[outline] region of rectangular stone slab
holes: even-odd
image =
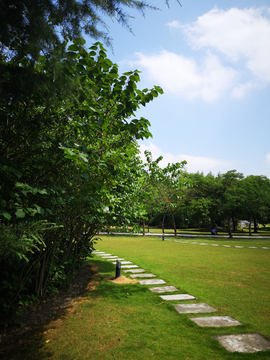
[[[143,269],[135,269],[133,270],[124,270],[125,273],[141,273],[146,271]]]
[[[104,258],[109,259],[115,259],[119,257],[117,256],[113,256],[111,255],[107,256],[109,255],[105,256],[101,256]]]
[[[175,304],[173,305],[179,313],[183,314],[184,313],[204,313],[217,311],[216,309],[207,304],[203,303],[196,303],[194,304]]]
[[[156,277],[156,275],[149,273],[148,274],[144,273],[142,274],[134,274],[129,276],[132,278],[141,278],[145,277],[150,278]]]
[[[101,255],[97,254],[102,257],[111,256],[111,254],[99,254]]]
[[[126,259],[120,258],[115,258],[117,259],[113,258],[114,259],[109,258],[111,259],[107,259],[107,261],[116,261],[114,260],[122,261]]]
[[[204,327],[222,327],[237,326],[242,325],[242,323],[228,316],[212,316],[210,317],[204,317],[190,318],[190,320],[192,320],[194,322],[199,326]]]
[[[195,297],[191,295],[187,294],[175,294],[173,295],[160,295],[160,297],[164,300],[190,300],[195,299]]]
[[[123,265],[132,264],[132,262],[130,261],[121,261],[122,266]],[[116,264],[116,262],[113,262],[113,264]]]
[[[128,269],[137,268],[140,266],[136,265],[122,265],[121,268],[123,269],[124,268]]]
[[[259,333],[257,334],[243,334],[229,335],[225,335],[213,336],[213,338],[219,342],[226,350],[230,352],[249,353],[254,353],[260,351],[265,351],[270,350],[270,341]]]
[[[143,285],[151,285],[162,284],[167,283],[164,280],[160,279],[148,279],[146,280],[139,280],[138,282]]]
[[[160,287],[153,287],[149,288],[149,290],[156,293],[171,292],[175,291],[179,291],[180,290],[173,286],[164,286]]]

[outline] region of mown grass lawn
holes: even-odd
[[[115,265],[96,255],[89,260],[100,269],[95,279],[97,283],[95,290],[88,292],[72,313],[65,313],[44,332],[40,332],[35,338],[16,349],[16,354],[11,351],[5,359],[128,359],[192,359],[196,360],[241,359],[270,359],[270,351],[250,354],[229,353],[212,338],[213,335],[248,333],[260,333],[270,339],[270,251],[261,247],[270,247],[270,240],[262,239],[238,239],[234,240],[211,238],[184,240],[186,242],[162,241],[160,237],[110,236],[103,236],[96,246],[99,250],[122,257],[165,280],[167,284],[176,286],[180,293],[187,293],[195,296],[196,300],[186,302],[204,302],[218,309],[213,315],[228,315],[242,322],[241,326],[225,328],[201,328],[188,319],[193,316],[208,316],[212,314],[179,315],[172,305],[180,301],[164,301],[156,294],[149,291],[147,286],[136,284],[115,284],[107,280],[115,274]],[[257,249],[250,249],[249,246],[257,246]],[[236,244],[245,248],[234,248]],[[230,249],[222,246],[231,245]],[[206,242],[209,245],[198,245]],[[210,246],[215,243],[220,246]]]

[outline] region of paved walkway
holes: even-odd
[[[229,235],[219,235],[203,234],[195,234],[177,233],[177,237],[195,238],[200,237],[209,237],[213,238],[213,240],[216,238],[229,238]],[[256,235],[248,236],[250,235],[233,235],[233,239],[237,238],[238,239],[248,239],[252,240],[253,239],[270,239],[270,236]],[[143,234],[141,233],[132,233],[112,232],[108,232],[110,233],[104,232],[100,232],[96,235],[105,235],[109,234],[118,235],[143,236]],[[159,233],[145,233],[145,236],[158,236],[162,237],[163,235],[163,234]],[[164,233],[164,237],[165,236],[170,237],[174,237],[174,233]]]
[[[250,353],[254,353],[260,351],[265,351],[270,350],[270,341],[259,333],[255,334],[243,334],[223,335],[211,336],[216,340],[229,352]],[[122,261],[123,266],[122,267],[126,273],[132,273],[131,278],[140,278],[145,277],[145,280],[137,280],[141,285],[152,286],[148,288],[153,292],[158,293],[176,292],[179,291],[175,286],[163,285],[167,283],[162,279],[148,279],[156,276],[151,273],[145,273],[144,269],[135,269],[140,267],[129,261]],[[190,317],[189,319],[199,326],[202,327],[231,327],[236,326],[240,327],[244,324],[229,316],[205,316],[201,317]],[[179,314],[184,314],[209,313],[217,311],[216,309],[207,304],[203,303],[181,304],[174,304],[173,305]],[[181,294],[172,294],[159,295],[164,301],[180,300],[192,300],[196,299],[193,295],[187,294]],[[115,255],[107,254],[96,249],[93,253],[103,258],[104,260],[111,261],[120,260],[120,258],[117,259]],[[154,287],[151,285],[161,285],[163,286]],[[200,244],[204,246],[209,244]]]

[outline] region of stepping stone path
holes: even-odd
[[[210,245],[208,244],[210,243],[203,243],[193,242],[177,240],[165,238],[164,240],[169,241],[170,241],[186,244],[193,244],[206,245]],[[253,249],[257,249],[258,247],[253,246],[249,246],[248,248]],[[245,246],[234,246],[237,248],[245,248]],[[219,246],[219,244],[210,244],[211,246]],[[226,247],[231,247],[231,245],[220,245]],[[269,247],[260,247],[263,249],[270,249]],[[184,237],[188,237],[190,236],[186,236]]]
[[[235,335],[227,335],[213,336],[213,338],[217,340],[223,347],[230,352],[251,353],[262,351],[270,350],[270,344],[269,340],[264,337],[260,334],[239,334]]]
[[[151,291],[157,293],[170,292],[179,291],[176,287],[172,286],[163,286],[161,287],[152,287],[148,289]]]
[[[133,270],[124,270],[125,273],[141,273],[146,271],[143,269],[135,269]]]
[[[190,318],[190,320],[191,320],[197,324],[198,326],[205,327],[223,327],[234,326],[243,325],[242,323],[228,316],[213,316],[211,317],[204,317]]]
[[[176,294],[174,295],[160,295],[160,297],[164,300],[191,300],[195,299],[195,297],[191,295],[187,294]]]
[[[120,267],[123,268],[130,269],[134,268],[138,268],[140,266],[136,265],[124,265]]]
[[[162,284],[167,283],[164,280],[160,279],[150,279],[148,280],[139,280],[138,282],[142,285],[151,285]]]
[[[225,335],[211,336],[216,340],[229,352],[249,353],[270,350],[270,341],[260,334],[237,334],[235,335]],[[203,317],[190,318],[191,321],[195,322],[198,326],[205,327],[227,327],[244,325],[241,322],[228,316],[207,316]],[[218,311],[216,309],[205,303],[194,303],[190,304],[172,304],[180,314],[195,313],[205,313]],[[150,273],[146,274],[139,274],[145,272],[145,270],[140,268],[136,265],[126,265],[133,263],[129,261],[121,261],[121,268],[125,268],[124,272],[133,274],[131,278],[148,277],[148,278],[156,276]],[[192,300],[196,297],[188,294],[176,294],[172,295],[158,295],[164,300]],[[156,293],[159,293],[179,291],[175,286],[166,286],[150,287],[149,290]],[[116,256],[95,250],[93,253],[106,259],[114,264],[116,264],[115,260],[125,260]],[[156,285],[166,284],[166,282],[162,279],[146,279],[137,281],[142,285]],[[192,243],[184,241],[165,239],[171,241],[193,244],[199,244],[195,242]],[[208,243],[201,243],[198,245],[208,245]],[[231,245],[223,245],[223,247],[231,247]],[[213,246],[219,246],[219,244],[210,244]],[[234,246],[237,248],[243,248],[243,246]],[[267,247],[261,247],[264,249],[270,249]],[[256,247],[248,247],[251,248],[258,248]]]
[[[204,313],[217,311],[216,309],[207,304],[203,303],[195,303],[191,304],[173,304],[173,305],[180,314],[187,313]]]
[[[146,278],[144,277],[151,278],[156,277],[156,275],[150,273],[146,274],[142,273],[143,274],[133,274],[129,276],[132,278],[144,278],[142,277]]]

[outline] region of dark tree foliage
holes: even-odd
[[[129,72],[122,75],[118,74],[118,67],[107,58],[105,50],[100,43],[93,45],[88,53],[83,47],[84,39],[75,39],[66,51],[62,48],[52,54],[38,56],[32,71],[28,72],[30,90],[23,84],[24,91],[16,91],[16,83],[12,84],[8,70],[2,80],[2,89],[8,90],[0,100],[0,174],[1,178],[0,199],[1,205],[0,278],[2,285],[2,291],[0,303],[3,324],[9,322],[20,304],[24,304],[36,297],[42,297],[47,291],[64,284],[85,257],[91,254],[96,232],[106,225],[129,223],[141,216],[140,191],[141,164],[137,156],[138,152],[136,140],[149,137],[149,123],[145,118],[138,119],[134,118],[135,111],[154,99],[162,90],[156,86],[152,89],[138,90],[137,85],[140,79],[138,71]],[[7,69],[13,66],[15,59],[7,63],[1,62]],[[15,67],[19,72],[21,67]]]
[[[134,9],[138,10],[144,14],[144,9],[156,9],[156,7],[150,5],[143,1],[131,0],[107,0],[103,1],[75,0],[1,0],[0,5],[0,38],[1,50],[10,57],[15,57],[20,58],[28,54],[35,60],[41,50],[46,53],[62,41],[60,39],[71,39],[85,33],[96,39],[101,38],[105,40],[108,45],[111,41],[104,18],[108,17],[115,19],[122,24],[131,30],[129,25],[130,15],[126,13],[126,9]]]

